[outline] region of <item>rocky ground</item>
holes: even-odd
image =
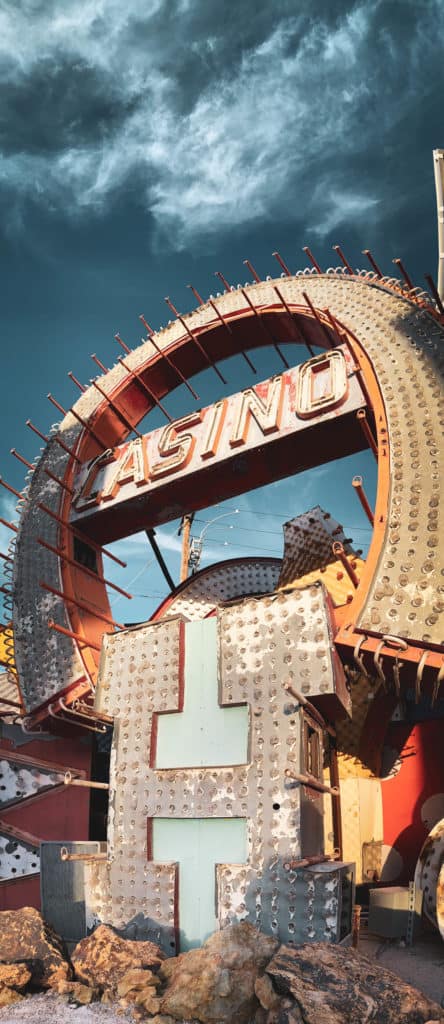
[[[76,947],[69,959],[61,941],[32,908],[0,913],[0,1024],[93,1024],[100,1021],[121,1024],[125,1021],[147,1021],[151,1024],[372,1024],[444,1024],[444,1009],[425,994],[381,965],[381,943],[370,958],[352,949],[321,943],[307,944],[296,947],[283,946],[245,922],[216,933],[201,947],[167,960],[155,944],[121,939],[112,929],[102,925]]]

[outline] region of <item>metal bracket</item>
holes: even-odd
[[[413,943],[413,936],[416,911],[416,889],[414,881],[410,881],[408,889],[408,914],[407,919],[406,944],[410,947]]]

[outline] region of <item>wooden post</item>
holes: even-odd
[[[189,550],[190,548],[190,537],[191,527],[194,516],[194,514],[186,514],[183,518],[181,527],[182,539],[182,549],[180,573],[180,583],[186,580],[188,576]]]

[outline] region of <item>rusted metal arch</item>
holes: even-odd
[[[403,345],[425,383],[429,383],[430,365],[424,369],[424,352],[417,356],[418,344],[432,354],[434,370],[438,369],[437,337],[443,335],[436,320],[402,295],[396,297],[385,281],[358,277],[315,274],[291,277],[253,285],[247,288],[248,304],[241,290],[229,291],[217,298],[217,308],[225,323],[215,316],[214,305],[206,304],[187,317],[175,321],[159,333],[128,355],[125,367],[119,364],[102,377],[102,388],[108,398],[98,397],[96,388],[88,388],[59,426],[58,432],[82,461],[99,454],[98,436],[112,448],[129,435],[124,420],[135,427],[149,410],[148,393],[139,388],[135,375],[149,384],[149,389],[158,400],[179,384],[179,378],[172,368],[172,361],[182,375],[192,376],[207,365],[200,350],[204,347],[213,362],[260,345],[270,345],[270,330],[281,344],[306,340],[322,347],[347,340],[355,353],[377,417],[380,453],[385,460],[380,477],[375,516],[377,544],[372,545],[365,574],[343,626],[343,636],[357,618],[377,567],[387,529],[387,509],[390,493],[390,460],[388,428],[385,424],[386,403],[378,383],[380,368],[374,364],[379,352],[369,354],[368,340],[362,337],[354,307],[362,303],[363,291],[374,301],[370,319],[388,315],[392,331],[396,320]],[[16,628],[19,669],[26,674],[26,634],[20,620],[20,589],[26,576],[25,549],[32,538],[28,529],[29,517],[43,489],[40,470],[58,468],[57,476],[70,488],[75,461],[51,440],[30,483],[20,527],[19,545],[20,553],[15,562]],[[80,652],[74,638],[60,635],[60,643],[68,645],[61,655],[65,664],[71,658],[76,667],[67,669],[73,685],[70,700],[87,692],[94,678],[96,661],[93,650]],[[71,603],[69,616],[64,608],[58,609],[62,625],[96,643],[101,640],[102,628],[92,606],[89,621],[79,621]],[[73,601],[81,579],[71,565],[62,569],[63,589],[67,602]],[[63,519],[68,520],[71,496],[66,489],[57,495],[56,506]],[[98,613],[106,614],[107,602],[104,587],[99,585],[94,591],[92,603]],[[58,546],[71,553],[72,538],[68,526],[57,532]],[[75,681],[86,670],[89,680],[80,693]],[[413,345],[409,341],[413,318],[418,336]],[[276,284],[286,302],[277,301]],[[309,293],[311,308],[307,307],[303,292]],[[39,645],[45,646],[40,628]],[[47,486],[58,487],[53,478]],[[195,346],[196,335],[202,344]],[[79,421],[87,425],[80,430]]]

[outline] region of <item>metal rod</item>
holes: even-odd
[[[216,314],[219,320],[232,338],[233,335],[232,328],[225,317],[220,311],[217,307],[214,301],[210,299],[209,304]],[[241,353],[251,370],[256,374],[257,370],[249,357],[244,351]]]
[[[62,519],[59,515],[42,503],[39,503],[38,507],[63,527],[67,529],[76,537],[81,541],[100,553],[104,554],[123,568],[127,568],[127,563],[122,560],[106,549],[99,544],[86,537],[84,533],[75,527],[70,523]]]
[[[291,275],[292,277],[291,272],[280,255],[279,252],[275,251],[272,254],[273,256],[278,262],[285,274],[290,277]]]
[[[0,557],[6,561],[12,562],[13,560],[13,558],[11,556],[4,553],[0,551]]]
[[[351,266],[347,260],[340,246],[338,245],[333,245],[332,248],[338,255],[342,263],[351,275],[354,275],[354,272]]]
[[[205,305],[205,303],[203,299],[197,290],[193,285],[189,284],[187,284],[187,288],[189,288],[193,293],[193,294],[197,300],[199,305],[201,306]]]
[[[52,439],[68,454],[80,465],[82,465],[81,461],[72,449],[68,446],[65,443],[57,434]],[[50,440],[49,437],[39,430],[30,420],[26,420],[26,425],[47,444],[48,444]]]
[[[365,248],[362,252],[368,259],[373,269],[379,278],[382,278],[383,276],[382,272],[375,260],[370,250]]]
[[[48,628],[49,628],[71,638],[83,643],[86,647],[94,649],[99,652],[101,651],[101,646],[91,641],[90,641],[79,633],[61,626],[50,619],[48,622]]]
[[[444,301],[444,149],[434,149],[433,154],[434,170],[437,210],[438,230],[438,265],[437,288],[440,298]]]
[[[363,486],[363,478],[359,475],[355,475],[352,480],[352,485],[355,489],[363,509],[366,514],[368,519],[372,526],[374,525],[374,516],[367,498]]]
[[[90,705],[85,704],[81,699],[76,699],[72,708],[65,708],[71,712],[69,713],[80,715],[85,718],[102,724],[114,726],[114,716],[108,715],[102,712],[98,712]],[[65,707],[63,699],[59,702]]]
[[[246,265],[253,277],[256,283],[261,283],[261,279],[254,268],[251,263],[248,259],[244,259],[242,264]]]
[[[403,264],[402,260],[399,258],[394,258],[392,261],[399,269],[409,289],[412,290],[414,289],[414,285]]]
[[[215,274],[221,281],[224,287],[226,292],[230,293],[232,289],[228,282],[224,276],[220,271],[216,271]]]
[[[339,859],[343,860],[343,844],[342,823],[340,793],[340,786],[338,760],[337,750],[335,741],[330,740],[329,745],[329,768],[330,784],[331,788],[338,791],[338,795],[332,797],[332,822],[335,848],[338,852]]]
[[[274,289],[279,298],[283,305],[292,324],[296,329],[299,333],[299,324],[295,322],[294,316],[287,303],[279,288],[274,284]],[[300,332],[302,339],[308,350],[310,355],[313,356],[315,354],[310,344],[301,331]]]
[[[116,333],[114,336],[118,343],[127,354],[131,354],[131,350],[122,339],[119,333]]]
[[[109,784],[80,778],[75,778],[70,771],[66,771],[64,777],[64,784],[67,786],[73,786],[99,790],[104,790],[109,791]]]
[[[152,528],[145,531],[159,565],[166,581],[172,591],[175,589],[176,585],[170,574],[159,547],[155,538],[155,530]]]
[[[18,527],[14,524],[8,521],[1,517],[0,518],[0,523],[11,530],[12,531],[16,533],[18,533]]]
[[[21,493],[14,488],[10,485],[6,483],[4,479],[0,477],[0,484],[7,490],[18,498],[18,499],[23,500],[24,496],[23,493]]]
[[[96,355],[97,354],[91,354],[91,358],[103,373],[108,373],[108,368],[104,366],[104,364],[100,361]]]
[[[315,854],[315,855],[305,857],[299,860],[294,860],[284,863],[284,870],[296,870],[307,866],[337,861],[338,857],[334,854],[332,856]]]
[[[281,360],[287,369],[290,369],[289,364],[282,352],[271,331],[263,318],[262,314],[256,307],[248,295],[245,289],[241,289],[241,292],[247,303],[259,321],[264,332],[270,340]]]
[[[325,312],[329,318],[334,330],[338,332],[341,339],[346,346],[353,360],[353,370],[356,374],[361,388],[363,392],[368,408],[372,409],[372,402],[368,391],[363,372],[356,354],[349,338],[347,334],[327,307],[326,306]]]
[[[58,557],[63,561],[86,574],[95,580],[103,583],[119,593],[127,599],[132,599],[133,596],[117,585],[108,580],[102,575],[90,569],[76,560],[70,557],[63,551],[54,547],[42,538],[38,538],[37,541],[40,545]]]
[[[161,402],[146,384],[141,376],[134,370],[129,367],[122,357],[118,357],[118,361],[126,371],[135,381],[149,398],[155,407],[156,405],[165,416],[169,422],[173,422],[172,418]]]
[[[15,448],[11,448],[10,453],[19,461],[29,469],[34,472],[35,467],[24,457],[20,453],[19,454]]]
[[[138,438],[142,437],[136,426],[133,426],[105,391],[100,387],[96,381],[92,381],[92,384],[95,388],[107,402],[109,406],[121,422],[130,433],[135,433]]]
[[[5,696],[0,696],[0,705],[5,704],[9,706],[14,707],[21,709],[22,708],[22,704],[18,702],[13,701],[4,697]]]
[[[334,316],[328,307],[326,307],[322,310],[327,317],[331,325],[332,329],[335,334],[338,334],[341,339],[342,340],[346,341],[345,336],[340,327]],[[330,338],[330,348],[334,350],[335,346],[333,339]]]
[[[359,422],[362,430],[368,442],[369,446],[373,452],[376,458],[378,457],[378,447],[370,427],[368,423],[365,409],[359,409],[356,415]]]
[[[70,854],[66,847],[61,847],[60,853],[60,857],[62,861],[99,862],[107,861],[107,853],[85,854]]]
[[[316,270],[319,274],[323,274],[320,266],[316,260],[308,246],[303,246],[303,250],[306,254],[312,265]]]
[[[51,586],[43,581],[39,581],[39,585],[45,590],[61,598],[66,604],[72,604],[82,610],[104,622],[120,629],[125,629],[124,625],[116,622],[116,621],[92,608],[85,603],[76,598],[71,597]]]
[[[227,381],[217,366],[208,354],[195,334],[190,329],[183,316],[179,313],[167,295],[165,298],[166,303],[182,325],[188,336],[194,343],[209,366],[213,369],[220,379],[223,384],[226,385]]]
[[[286,768],[284,773],[286,777],[293,779],[311,788],[318,790],[319,792],[328,793],[335,796],[339,795],[339,790],[335,787],[328,786],[312,776],[307,774],[297,772],[291,769]]]
[[[142,314],[139,318],[148,331],[149,339],[159,356],[165,360],[173,371],[186,386],[194,398],[198,401],[199,397],[197,393],[196,393],[187,379],[176,365],[172,361],[168,354],[160,348],[154,340],[154,332]]]
[[[49,716],[59,722],[67,723],[70,726],[75,725],[88,731],[104,735],[106,731],[106,727],[98,727],[88,724],[84,721],[78,719],[74,722],[54,711],[54,705],[49,704],[47,708]],[[77,681],[79,683],[86,679],[86,675]],[[62,704],[61,699],[56,703]],[[33,730],[23,730],[28,732]],[[68,710],[70,709],[66,708],[64,709]],[[60,711],[60,706],[58,710]]]
[[[302,322],[302,317],[300,317],[297,322],[297,326],[303,341],[311,355],[314,356],[315,354],[309,341],[307,335],[306,337],[305,328]]]
[[[435,283],[431,274],[425,274],[425,279],[427,282],[438,307],[440,313],[444,315],[444,306],[442,301],[440,297]]]
[[[294,697],[301,706],[308,709],[312,716],[324,730],[328,732],[333,737],[337,736],[333,727],[327,723],[316,707],[302,694],[286,681],[283,685],[284,689]]]
[[[86,390],[86,387],[82,385],[74,375],[72,371],[68,371],[68,376],[79,389],[83,394]]]
[[[359,944],[360,929],[361,909],[362,909],[360,905],[355,904],[353,908],[352,923],[352,948],[357,949]]]
[[[308,294],[304,290],[303,296],[314,317],[319,324],[327,340],[329,348],[334,347],[327,327],[316,308],[313,304]]]
[[[355,588],[359,587],[359,579],[348,558],[341,542],[335,541],[332,546],[333,554],[339,558]]]
[[[103,442],[95,432],[72,406],[71,412],[74,417],[91,436],[100,448],[104,450],[108,450],[108,445]],[[69,415],[67,412],[49,392],[46,398],[65,416]]]
[[[56,483],[64,490],[71,495],[74,495],[74,491],[71,487],[45,467],[44,466],[44,471],[47,476]]]

